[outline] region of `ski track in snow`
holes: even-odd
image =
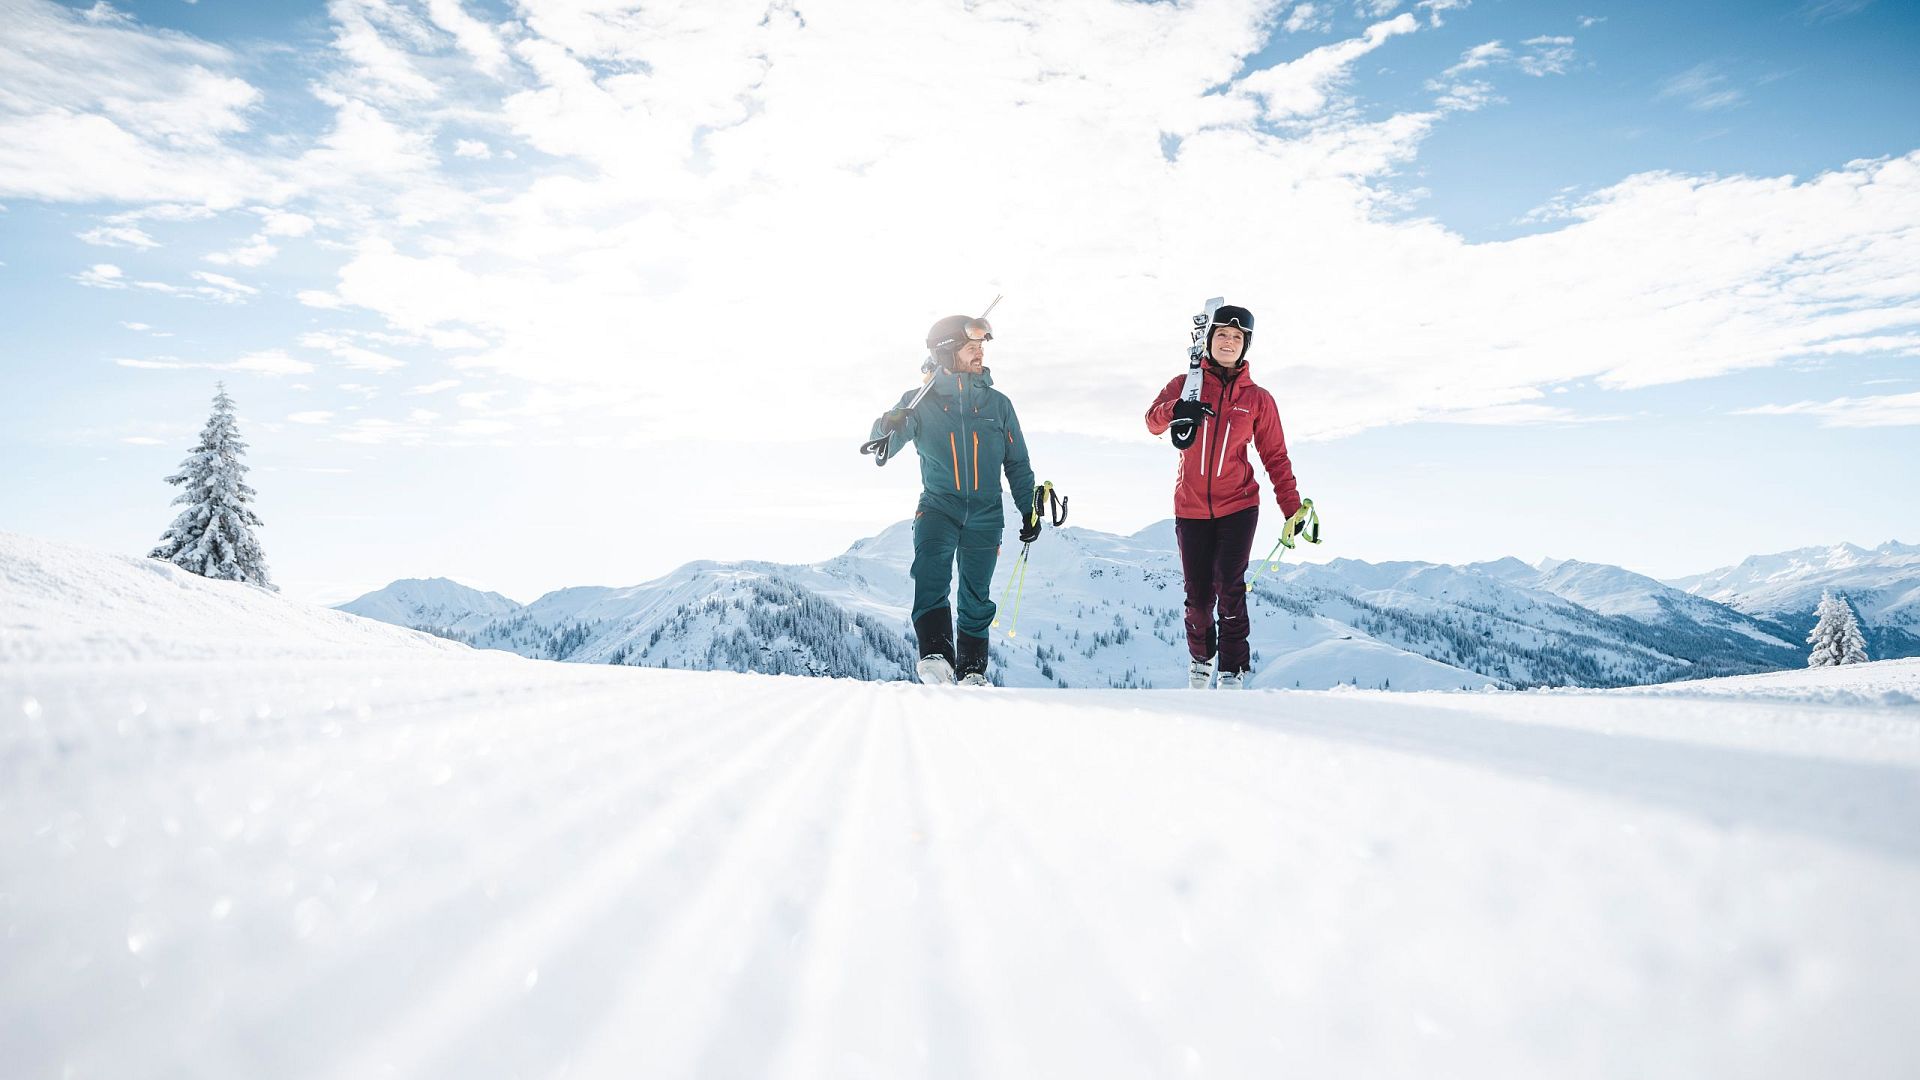
[[[1920,757],[1919,660],[1873,665],[1874,675],[1789,673],[1651,692],[1397,695],[1368,692],[989,691],[556,664],[422,649],[378,658],[0,664],[0,1058],[17,1077],[1139,1077],[1206,1076],[1907,1077],[1920,1074],[1911,1018],[1920,1001]]]

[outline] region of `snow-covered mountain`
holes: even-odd
[[[1852,544],[1805,548],[1748,558],[1737,565],[1667,582],[1674,587],[1783,626],[1802,640],[1815,621],[1814,613],[1823,591],[1831,590],[1846,597],[1860,618],[1871,655],[1876,657],[1920,654],[1920,546],[1889,541],[1869,550]]]
[[[1567,561],[1531,566],[1509,559],[1462,567],[1416,562],[1373,564],[1348,559],[1317,565],[1284,564],[1254,577],[1252,640],[1256,687],[1328,688],[1340,684],[1401,689],[1558,685],[1618,686],[1781,669],[1805,663],[1793,631],[1616,567]],[[826,562],[808,565],[696,562],[643,586],[566,588],[505,614],[448,632],[458,640],[538,658],[645,666],[850,676],[869,679],[911,678],[910,590],[911,526],[903,521]],[[1171,521],[1164,521],[1125,537],[1075,527],[1051,532],[1034,545],[1017,611],[1009,598],[992,641],[995,680],[1010,686],[1173,686],[1184,682],[1181,576]],[[1009,536],[995,582],[995,599],[1005,597],[1018,543]]]
[[[521,605],[495,592],[483,592],[445,578],[398,580],[385,587],[337,606],[339,610],[393,624],[453,637],[520,609]]]

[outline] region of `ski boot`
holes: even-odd
[[[954,649],[950,608],[940,608],[928,612],[915,620],[914,627],[921,657],[916,664],[916,672],[921,682],[928,685],[952,685],[955,681]]]
[[[1189,674],[1189,688],[1196,689],[1208,689],[1212,680],[1214,659],[1209,658],[1205,660],[1193,660],[1190,665]]]
[[[1237,672],[1221,671],[1218,676],[1216,688],[1221,689],[1232,689],[1236,690],[1245,688],[1245,682],[1250,673],[1246,672]]]
[[[978,687],[993,685],[985,673],[988,661],[988,639],[961,633],[958,638],[958,659],[957,670],[960,685]]]

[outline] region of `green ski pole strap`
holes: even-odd
[[[1281,536],[1260,567],[1246,583],[1246,588],[1250,593],[1255,583],[1264,572],[1278,569],[1282,550],[1295,548],[1295,536],[1299,535],[1310,543],[1321,544],[1319,517],[1311,499],[1303,499],[1299,508],[1283,524]]]

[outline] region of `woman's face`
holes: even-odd
[[[1244,351],[1245,343],[1245,334],[1237,326],[1224,326],[1213,328],[1210,346],[1210,353],[1215,362],[1227,368],[1237,365]]]

